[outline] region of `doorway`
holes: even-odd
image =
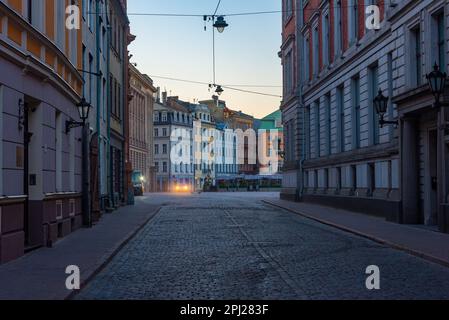
[[[438,134],[436,129],[429,129],[427,137],[427,156],[426,154],[427,162],[426,169],[427,173],[425,176],[426,181],[425,186],[424,215],[424,224],[428,226],[434,226],[438,224],[438,147],[437,149]]]
[[[24,212],[25,252],[27,252],[43,245],[43,194],[42,185],[43,187],[42,164],[42,108],[39,102],[30,97],[26,96],[24,100],[23,111],[23,124],[22,131],[24,144],[24,148],[23,161],[24,159],[23,191],[27,198],[25,205]]]

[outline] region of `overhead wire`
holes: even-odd
[[[226,17],[237,16],[241,16],[260,15],[267,14],[290,13],[298,12],[315,11],[320,11],[320,8],[297,8],[299,9],[285,10],[258,11],[252,12],[240,12],[228,13],[220,14],[220,16]],[[199,17],[210,16],[207,14],[195,14],[173,13],[155,13],[147,12],[149,13],[135,12],[128,12],[127,15],[130,16],[149,16],[172,17]],[[325,8],[331,8],[335,9],[338,8],[343,9],[363,7],[363,8],[367,7],[372,6],[372,4],[362,5],[357,4],[356,6],[328,6]],[[90,11],[88,14],[97,14],[97,12]],[[218,5],[214,15],[218,12]]]
[[[232,86],[233,85],[221,85],[222,88],[224,88],[245,93],[261,95],[279,98],[282,98],[282,96],[273,94],[266,93],[255,91],[236,88],[236,85]],[[196,84],[205,85],[211,85],[210,83],[192,80],[181,79],[170,77],[154,75],[149,75],[149,77],[181,82]],[[266,87],[263,85],[245,85],[243,86],[250,87]],[[268,87],[278,87],[276,86],[265,86]],[[278,86],[281,87],[283,86]]]

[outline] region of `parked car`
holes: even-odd
[[[144,192],[144,185],[145,179],[141,171],[133,171],[132,178],[132,182],[135,196],[143,196]]]

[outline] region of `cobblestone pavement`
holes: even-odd
[[[152,195],[144,200],[153,203],[158,202],[165,205],[156,217],[145,226],[142,230],[76,298],[81,299],[336,299],[449,299],[449,269],[401,252],[267,205],[260,201],[264,198],[274,198],[277,194],[232,194],[170,195]],[[368,291],[365,286],[366,276],[365,271],[368,265],[378,265],[381,272],[381,289],[377,291]]]

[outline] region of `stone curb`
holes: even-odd
[[[391,248],[399,250],[418,257],[429,261],[449,268],[449,261],[441,259],[430,254],[407,247],[375,236],[375,235],[364,233],[360,231],[332,222],[319,218],[313,216],[297,210],[279,205],[281,204],[274,203],[268,200],[262,200],[262,202],[275,207],[294,213],[308,219],[330,226],[344,231],[364,238],[368,239],[377,243],[391,247]]]
[[[62,300],[72,300],[84,288],[92,281],[94,277],[98,275],[112,260],[141,230],[159,213],[162,208],[162,206],[157,207],[144,222],[134,230],[130,232],[124,237],[122,241],[112,248],[100,259],[98,264],[94,268],[94,269],[85,279],[80,285],[80,290],[73,291],[65,296]]]

